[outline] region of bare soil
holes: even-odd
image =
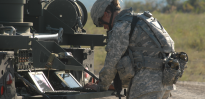
[[[172,93],[172,97],[168,98],[171,99],[205,99],[205,83],[195,82],[177,82],[176,87],[177,85],[176,90],[173,90]]]
[[[167,99],[205,99],[205,83],[199,82],[192,82],[178,81],[176,85],[176,90],[174,90],[171,92],[172,96]],[[109,96],[111,97],[95,98],[96,99],[120,99],[114,96]],[[122,97],[121,99],[126,99],[126,97]]]

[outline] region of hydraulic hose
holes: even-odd
[[[100,79],[98,78],[92,73],[86,69],[84,68],[85,73],[86,72],[98,81]]]

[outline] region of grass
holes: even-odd
[[[152,13],[156,19],[157,18],[170,35],[175,42],[175,50],[178,52],[182,52],[182,51],[187,53],[189,57],[189,62],[187,63],[187,67],[183,75],[179,80],[184,81],[196,81],[205,82],[205,65],[204,67],[205,61],[205,52],[204,54],[205,48],[205,21],[205,13],[203,14],[194,14],[190,13],[188,14],[182,13],[178,13],[164,14],[156,12]],[[102,67],[103,67],[105,58],[106,56],[105,47],[95,47],[94,66],[95,64],[95,73],[98,74]],[[84,28],[85,28],[88,34],[102,34],[106,35],[106,31],[102,28],[96,28],[92,22],[90,15],[86,24]]]

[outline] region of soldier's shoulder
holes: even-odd
[[[126,25],[132,24],[130,22],[126,21],[119,21],[115,23],[113,27],[121,28],[122,27]]]

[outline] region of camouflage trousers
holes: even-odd
[[[135,76],[132,79],[129,85],[128,91],[127,94],[127,99],[168,99],[170,92],[173,88],[173,86],[164,86],[162,83],[162,71],[160,70],[143,69],[142,69],[140,71],[136,72]]]
[[[168,91],[154,92],[148,93],[141,96],[133,96],[129,97],[128,95],[127,99],[168,99],[168,98],[170,95],[170,90],[166,90]]]

